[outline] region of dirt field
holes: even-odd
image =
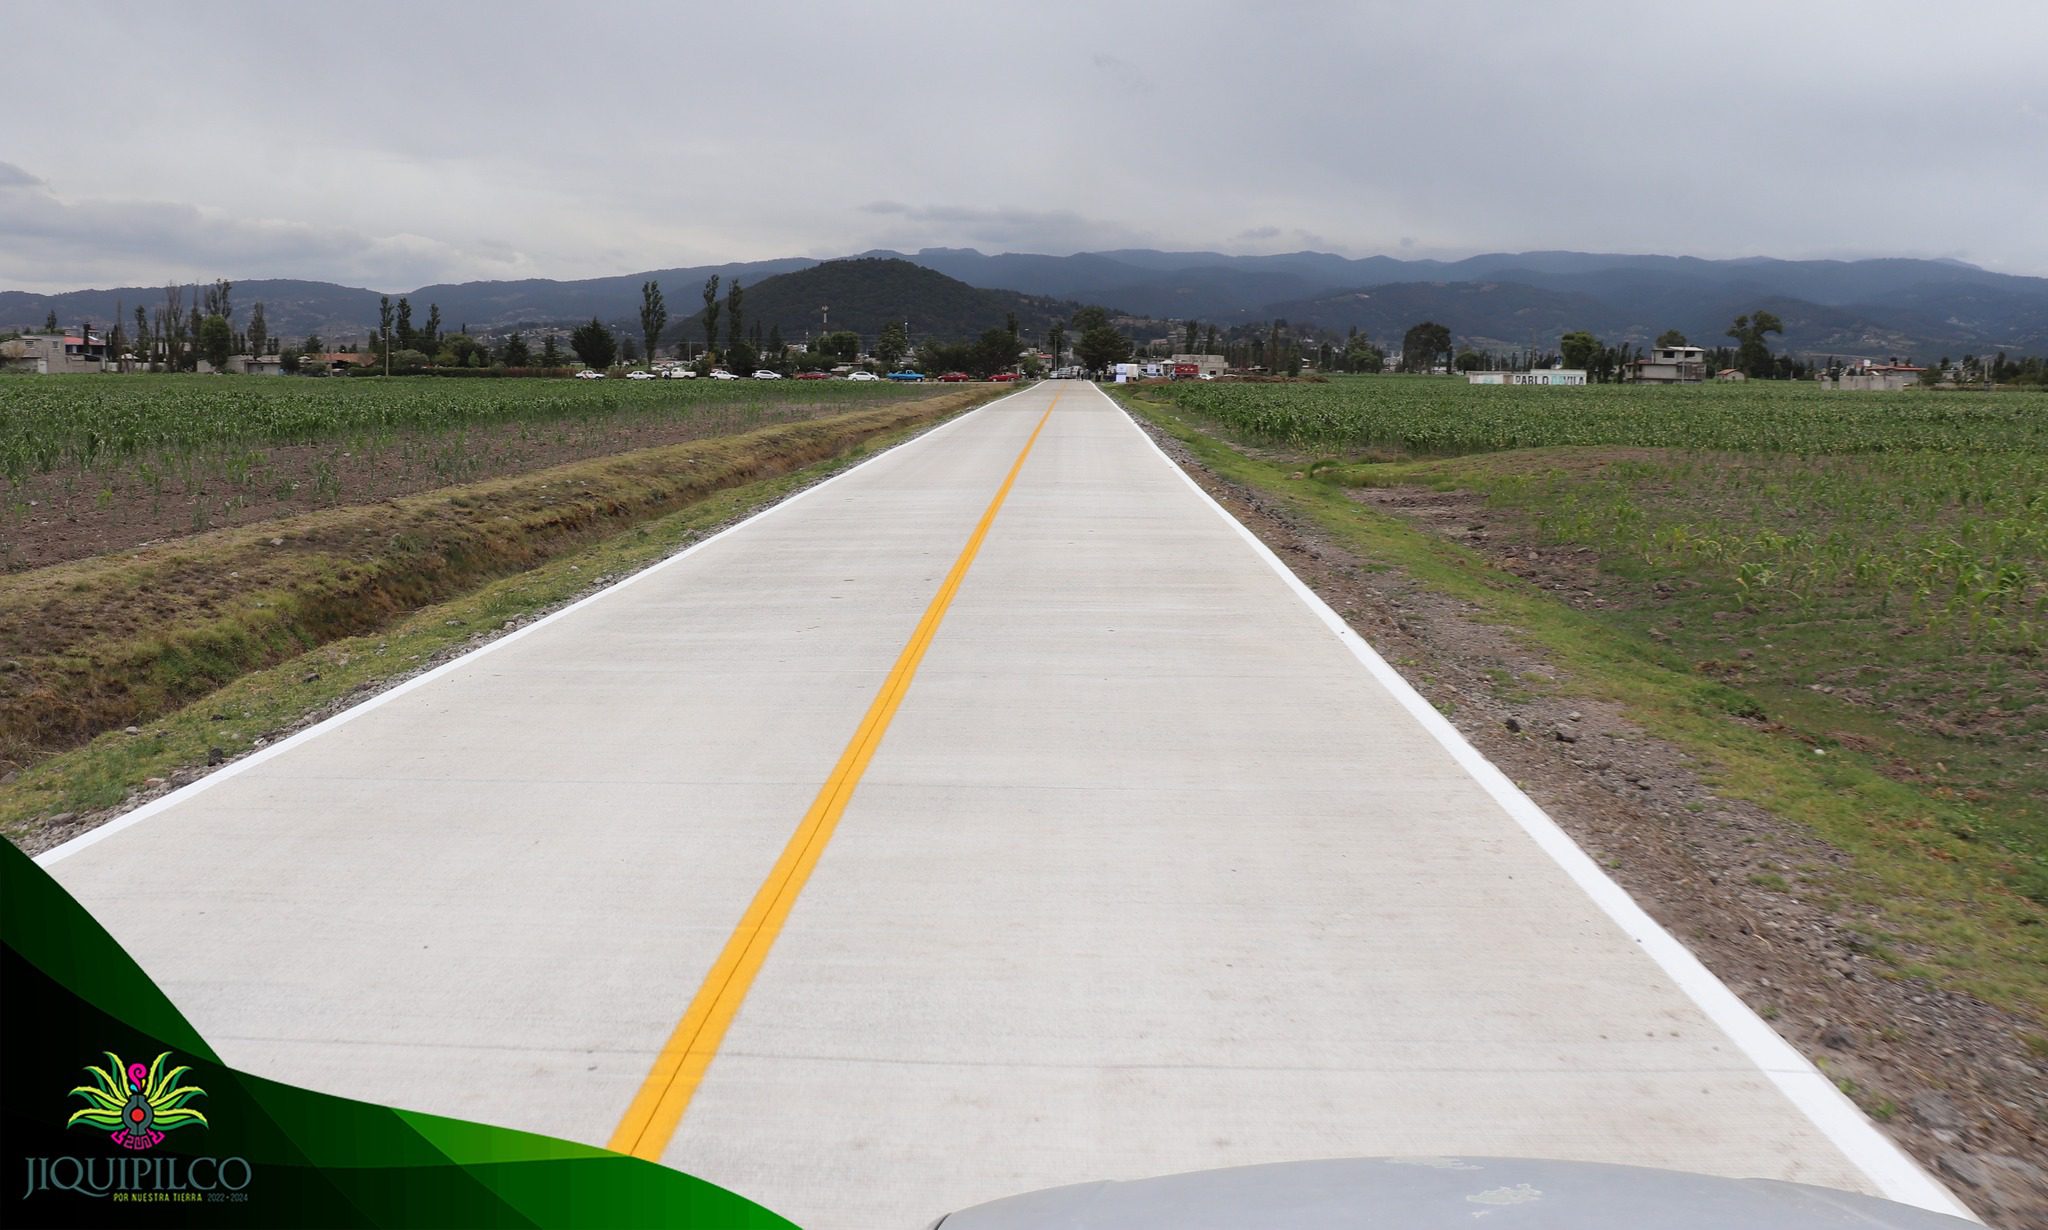
[[[332,443],[258,446],[237,462],[234,474],[163,467],[161,478],[150,482],[135,468],[89,473],[66,469],[33,476],[6,494],[13,513],[0,520],[0,572],[18,572],[203,532],[349,504],[365,504],[468,482],[534,471],[567,462],[727,435],[765,425],[846,413],[855,406],[840,402],[764,402],[757,406],[718,406],[675,418],[623,413],[616,418],[560,423],[505,423],[459,432],[399,432],[370,446],[338,452]]]

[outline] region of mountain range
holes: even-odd
[[[1777,347],[1802,354],[1870,357],[2048,353],[2048,279],[2002,274],[1954,261],[1906,259],[1804,261],[1555,252],[1489,254],[1456,261],[1349,258],[1315,251],[1263,256],[1133,249],[1054,256],[929,247],[912,254],[876,250],[842,262],[798,258],[662,270],[575,281],[537,279],[433,285],[408,292],[417,322],[437,303],[446,330],[566,327],[595,316],[631,335],[637,333],[641,282],[658,279],[667,295],[671,339],[684,336],[706,277],[743,281],[747,318],[795,339],[819,328],[822,307],[831,306],[831,326],[871,334],[886,320],[909,318],[914,336],[968,337],[1013,315],[1032,331],[1081,303],[1101,304],[1124,316],[1159,321],[1194,319],[1224,327],[1279,318],[1342,333],[1355,326],[1379,342],[1396,344],[1408,326],[1429,318],[1448,325],[1461,347],[1552,349],[1563,332],[1585,329],[1607,341],[1644,343],[1674,327],[1699,344],[1718,344],[1735,315],[1769,309],[1786,324]],[[377,319],[378,292],[313,281],[248,280],[233,288],[238,326],[251,303],[263,301],[272,334],[295,337],[316,331],[331,341],[366,337]],[[160,306],[163,289],[133,287],[49,295],[0,291],[0,328],[39,326],[51,310],[66,324],[112,321],[116,307]],[[943,279],[908,272],[906,263]]]

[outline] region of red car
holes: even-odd
[[[973,379],[968,373],[954,371],[945,373],[938,377],[941,382],[968,382]]]
[[[1012,372],[1003,372],[992,375],[991,380],[995,382],[1013,382],[1021,379],[1020,373]]]
[[[810,371],[797,373],[793,378],[799,380],[827,380],[831,378],[829,373]]]

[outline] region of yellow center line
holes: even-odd
[[[876,750],[944,616],[1059,398],[1055,394],[921,619],[831,773],[746,910],[654,1064],[609,1142],[610,1149],[658,1161],[670,1141],[742,1002]]]

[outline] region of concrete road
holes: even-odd
[[[642,1151],[755,1198],[808,1227],[914,1227],[946,1210],[1038,1186],[1276,1160],[1357,1155],[1538,1155],[1813,1182],[1956,1211],[1950,1199],[1652,922],[1089,385],[1061,381],[1026,390],[935,431],[663,565],[44,858],[235,1065],[321,1090]]]

